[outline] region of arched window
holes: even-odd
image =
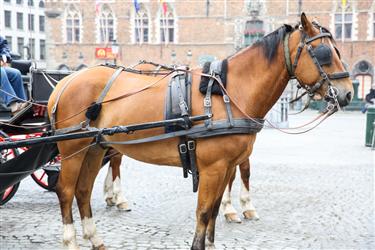
[[[149,18],[147,14],[147,11],[142,4],[140,7],[138,11],[136,11],[134,19],[134,41],[141,44],[144,43],[148,43],[149,41]]]
[[[341,40],[352,39],[353,37],[353,9],[350,3],[350,1],[341,1],[341,0],[337,3],[337,7],[335,15],[335,38]]]
[[[39,1],[39,6],[40,8],[44,8],[45,6],[44,1]]]
[[[65,18],[65,39],[67,43],[80,43],[81,41],[81,15],[79,11],[75,6],[71,5],[67,8]]]
[[[108,5],[104,4],[105,5],[100,6],[99,11],[98,18],[97,16],[98,26],[97,24],[99,37],[98,42],[101,43],[108,43],[114,40],[116,40],[115,31],[115,17],[112,11]]]
[[[165,2],[162,3],[162,8],[160,14],[160,20],[159,24],[160,28],[160,42],[163,43],[171,43],[175,42],[175,20],[173,12],[173,10],[169,4]]]

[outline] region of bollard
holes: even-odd
[[[375,106],[370,106],[369,108],[368,106],[366,121],[366,129],[365,144],[366,146],[371,147],[373,142],[374,131],[375,113]]]

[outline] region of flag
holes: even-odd
[[[166,1],[167,0],[160,0],[161,5],[162,3],[163,15],[167,15],[166,14],[168,10],[168,5]]]
[[[140,9],[140,3],[139,5],[138,0],[134,0],[134,7],[136,11],[136,13],[138,13]]]
[[[95,0],[95,7],[96,15],[100,14],[99,13],[100,8],[100,4],[101,0]]]
[[[342,8],[345,8],[347,3],[347,0],[342,0]]]

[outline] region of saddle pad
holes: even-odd
[[[165,119],[171,119],[183,117],[182,116],[183,111],[182,111],[181,107],[186,107],[189,116],[190,115],[191,103],[191,75],[186,73],[179,73],[173,76],[172,76],[168,85],[165,102],[165,111],[164,113]],[[165,128],[166,133],[172,132],[180,130],[184,130],[186,128],[176,125],[170,125]]]
[[[228,63],[227,59],[226,59],[221,62],[221,67],[219,75],[221,79],[224,86],[225,87],[226,87],[227,77]],[[205,95],[206,94],[209,81],[210,78],[202,75],[201,79],[199,89],[201,93]],[[215,81],[212,87],[212,94],[221,95],[223,95],[219,84]],[[202,73],[209,74],[211,73],[211,62],[206,62],[203,67],[202,72]]]

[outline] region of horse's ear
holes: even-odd
[[[288,24],[284,24],[285,30],[286,32],[290,32],[293,31],[293,27],[292,26]]]
[[[313,25],[308,19],[304,12],[302,12],[301,17],[301,24],[305,32],[311,36],[313,35]]]

